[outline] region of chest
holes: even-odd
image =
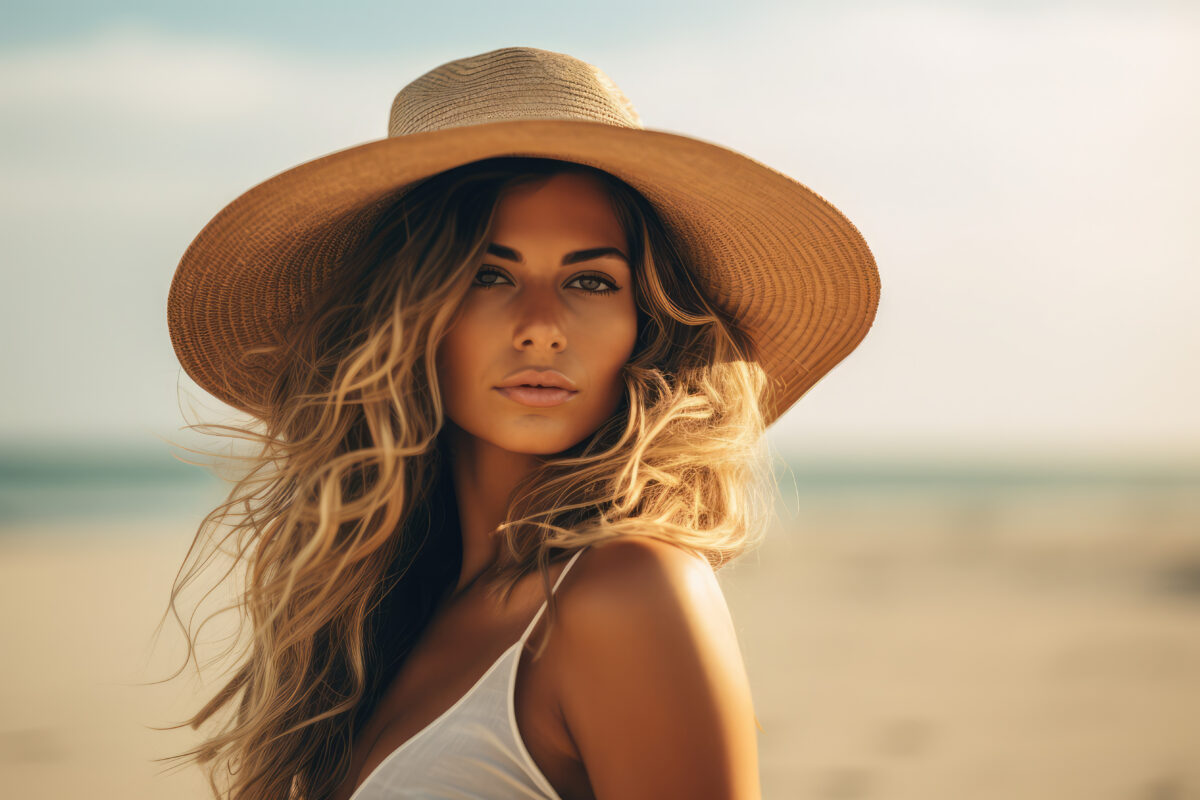
[[[470,694],[484,676],[491,685],[508,685],[507,676],[515,667],[512,686],[513,710],[517,732],[534,763],[563,799],[593,798],[581,760],[561,717],[555,689],[556,667],[554,636],[540,659],[531,658],[548,616],[544,612],[522,648],[515,647],[540,602],[526,609],[521,602],[517,612],[486,618],[447,612],[432,621],[396,674],[391,678],[376,707],[352,743],[350,775],[334,795],[334,800],[347,800],[386,757],[437,722],[460,701],[471,703]]]

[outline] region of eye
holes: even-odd
[[[586,286],[580,286],[590,293],[599,295],[612,293],[620,288],[609,279],[600,275],[590,274],[586,274],[575,277],[570,283],[574,283],[578,281],[603,284],[611,287],[607,289],[591,289]]]
[[[586,274],[577,276],[570,281],[568,285],[579,282],[585,282],[579,288],[592,295],[603,295],[615,292],[621,288],[604,276],[596,274]],[[476,273],[474,285],[483,288],[488,288],[503,284],[499,279],[511,284],[506,275],[502,271],[484,266]],[[606,289],[598,288],[598,284],[610,287]],[[496,276],[489,280],[482,280],[489,276]]]
[[[482,282],[478,282],[481,277],[489,275],[497,276],[501,278],[505,278],[504,274],[497,270],[483,267],[476,274],[476,282],[474,285],[480,286],[485,288],[497,285],[500,285],[495,280]]]

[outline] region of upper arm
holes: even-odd
[[[560,625],[556,626],[563,666],[559,692],[565,723],[580,753],[597,800],[676,797],[751,800],[760,798],[756,729],[748,680],[725,599],[709,565],[686,551],[660,541],[634,537],[601,543],[579,559],[570,587],[558,597]]]

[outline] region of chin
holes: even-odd
[[[496,446],[512,452],[534,455],[551,455],[562,452],[582,440],[587,434],[570,431],[548,430],[533,430],[513,431],[503,436],[489,436],[489,440]]]
[[[595,427],[588,428],[586,419],[564,414],[562,418],[555,418],[547,414],[511,412],[489,414],[457,415],[452,408],[446,415],[447,426],[452,426],[459,434],[475,440],[476,444],[482,444],[508,452],[529,455],[545,456],[563,452],[595,432]]]

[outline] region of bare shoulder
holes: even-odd
[[[728,607],[712,569],[703,559],[667,542],[632,536],[595,545],[580,557],[558,596],[560,624],[556,626],[562,663],[559,692],[565,724],[581,755],[596,798],[636,798],[667,797],[750,799],[760,797],[755,721],[747,676]]]
[[[647,537],[623,537],[593,545],[573,568],[569,602],[573,612],[587,614],[587,622],[593,625],[615,625],[623,629],[628,621],[626,612],[651,608],[690,617],[690,621],[710,627],[715,623],[728,624],[732,632],[731,616],[715,575],[706,561],[678,546]],[[669,616],[661,622],[670,624]],[[565,592],[561,603],[567,603]]]

